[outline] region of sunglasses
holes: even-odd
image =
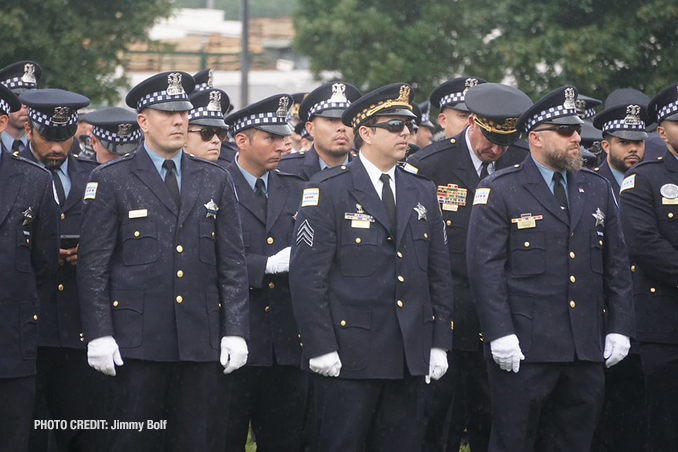
[[[416,124],[414,120],[391,120],[386,122],[374,124],[371,127],[387,129],[390,133],[401,133],[406,125],[409,131],[413,132]]]
[[[554,125],[550,127],[547,127],[536,130],[533,132],[550,131],[554,131],[562,136],[569,137],[573,135],[576,132],[581,135],[582,126],[578,124],[576,125]]]
[[[204,128],[200,129],[189,129],[188,132],[193,133],[200,133],[202,141],[210,142],[215,134],[222,142],[226,140],[228,131],[226,129],[216,128],[218,129],[210,128]]]

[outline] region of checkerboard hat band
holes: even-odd
[[[144,108],[148,106],[168,101],[189,101],[188,96],[183,92],[180,94],[172,95],[168,95],[166,90],[162,90],[164,91],[154,92],[140,98],[137,102],[137,111],[140,111]]]
[[[259,125],[284,125],[288,123],[287,116],[283,117],[277,116],[275,112],[269,112],[265,113],[259,113],[247,116],[240,119],[233,123],[232,133],[235,134],[244,129],[255,127]]]
[[[562,105],[557,105],[546,110],[542,111],[535,115],[528,121],[526,121],[523,127],[524,131],[528,132],[536,125],[540,123],[549,121],[549,120],[561,117],[568,116],[576,116],[577,114],[576,109],[567,109]]]
[[[604,123],[602,130],[604,132],[618,130],[634,130],[645,131],[646,126],[643,121],[639,121],[639,125],[633,125],[625,124],[625,121],[622,119],[616,119],[611,121]]]
[[[0,99],[0,111],[1,111],[9,115],[10,111],[10,106],[4,99]]]
[[[464,92],[455,92],[442,97],[439,104],[441,108],[451,104],[459,103],[460,102],[464,102],[465,98]]]
[[[590,108],[584,111],[583,118],[585,119],[590,118],[596,115],[596,109],[594,108]]]
[[[223,120],[225,115],[220,111],[210,110],[206,107],[198,107],[198,108],[191,110],[188,115],[188,119],[189,123],[195,120],[207,118],[214,118]]]
[[[97,126],[93,126],[92,130],[92,134],[99,139],[118,144],[123,144],[135,142],[139,141],[141,137],[141,130],[137,129],[128,135],[124,136],[117,135],[117,134],[106,129]]]
[[[33,89],[37,87],[37,83],[31,83],[22,81],[22,77],[14,77],[0,82],[1,83],[11,90],[12,89],[22,88]]]
[[[30,119],[34,121],[47,127],[67,127],[78,123],[78,119],[77,109],[70,108],[70,115],[65,123],[54,123],[52,120],[52,116],[48,116],[41,112],[29,107],[28,111],[28,115]]]
[[[342,109],[344,110],[350,106],[351,102],[332,102],[328,100],[324,100],[316,104],[309,109],[308,115],[309,121],[314,114],[327,110],[332,109]]]
[[[213,87],[209,85],[210,84],[206,82],[204,83],[196,84],[196,85],[192,93],[193,94],[207,90],[213,88]]]
[[[660,122],[665,118],[672,115],[677,112],[678,112],[678,100],[673,102],[666,105],[660,109],[657,115],[657,122]]]

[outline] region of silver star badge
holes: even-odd
[[[212,198],[208,203],[204,204],[204,206],[207,210],[206,218],[214,217],[216,220],[217,212],[219,208]]]
[[[426,220],[427,218],[426,214],[427,212],[426,208],[420,203],[418,203],[413,209],[417,212],[418,216],[418,220],[422,220],[422,219]]]
[[[591,214],[595,218],[596,222],[595,226],[604,226],[604,222],[605,214],[599,209],[601,208],[597,208],[595,213]]]

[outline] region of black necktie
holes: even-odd
[[[65,195],[65,191],[61,180],[57,172],[57,169],[50,169],[52,174],[56,191],[60,206],[63,207],[66,196]]]
[[[391,228],[391,235],[396,229],[396,216],[394,195],[392,190],[390,186],[390,176],[383,172],[380,178],[383,184],[382,189],[382,202],[383,202],[388,215]]]
[[[267,210],[267,199],[265,191],[265,184],[262,178],[258,178],[255,183],[255,195],[258,199],[262,206],[265,213]]]
[[[12,145],[12,152],[20,152],[23,148],[23,142],[20,140],[14,140],[13,144]]]
[[[488,168],[490,162],[481,162],[481,169],[479,177],[481,180],[488,176],[489,175]]]
[[[556,199],[565,213],[569,216],[569,212],[567,199],[564,187],[562,183],[563,178],[561,172],[554,172],[553,176],[554,186],[554,195]]]
[[[181,206],[180,205],[180,194],[177,179],[175,174],[173,170],[175,169],[175,165],[174,161],[170,160],[165,160],[161,166],[167,170],[165,177],[165,184],[177,207]]]

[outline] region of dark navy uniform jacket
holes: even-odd
[[[644,342],[678,344],[678,198],[674,197],[677,189],[662,192],[662,187],[673,185],[678,187],[678,161],[668,150],[664,156],[653,160],[644,160],[629,171],[622,184],[620,199],[622,222],[630,254],[635,263],[634,282],[634,296],[636,307],[638,340]]]
[[[56,297],[44,302],[41,307],[40,346],[79,348],[84,349],[86,345],[83,338],[76,280],[76,266],[67,263],[57,269]],[[60,235],[80,235],[80,225],[83,195],[91,172],[96,167],[98,163],[69,153],[68,157],[68,173],[71,183],[71,188],[63,206],[60,206]],[[35,158],[28,146],[18,154],[35,163]]]
[[[249,282],[250,324],[250,339],[248,343],[248,366],[269,366],[275,363],[279,364],[300,366],[301,348],[299,344],[298,331],[292,309],[289,286],[288,273],[274,274],[264,274],[268,257],[291,245],[294,222],[301,198],[304,181],[298,177],[274,170],[268,173],[268,195],[267,212],[264,212],[260,202],[234,162],[229,168],[235,185],[241,216]]]
[[[605,159],[595,171],[607,180],[611,185],[614,194],[617,199],[619,193],[620,187],[610,168],[608,161]]]
[[[468,223],[472,208],[472,201],[480,179],[471,159],[465,138],[466,128],[461,133],[452,138],[437,142],[425,147],[406,161],[419,170],[418,174],[425,176],[434,182],[437,187],[445,189],[450,184],[457,185],[461,192],[459,205],[440,205],[446,228],[454,296],[454,349],[470,351],[478,350],[480,326],[469,284],[466,266],[466,246]],[[527,151],[518,147],[510,147],[495,164],[496,170],[507,167],[518,159],[523,160]]]
[[[85,192],[78,266],[78,280],[85,341],[111,334],[116,339],[123,357],[154,361],[218,361],[221,337],[229,335],[248,337],[248,307],[247,278],[241,227],[232,183],[227,171],[212,163],[184,154],[182,160],[181,208],[177,208],[146,150],[142,148],[133,154],[111,161],[94,170]]]
[[[299,176],[306,181],[310,180],[312,176],[321,171],[319,160],[319,156],[313,144],[308,151],[302,151],[285,155],[279,162],[278,167],[281,171]],[[349,151],[348,160],[350,163],[354,158]]]
[[[53,299],[56,287],[56,275],[58,263],[59,230],[58,209],[49,172],[22,158],[5,152],[0,157],[0,250],[0,324],[0,378],[15,378],[34,375],[38,341],[39,301]]]
[[[444,231],[433,184],[424,178],[409,173],[397,167],[395,172],[397,229],[395,237],[391,236],[387,212],[360,159],[356,158],[347,166],[340,166],[324,171],[307,184],[295,226],[297,231],[290,266],[290,281],[293,305],[303,344],[302,368],[308,369],[308,359],[337,350],[342,363],[340,378],[395,379],[405,377],[407,369],[412,376],[428,375],[431,347],[449,349],[452,344],[451,315],[452,307],[450,270],[445,245]],[[367,229],[364,222],[357,224],[345,217],[361,212],[374,218]]]
[[[224,141],[221,145],[220,152],[219,156],[216,162],[218,165],[226,169],[227,169],[234,160],[236,155],[238,151],[237,147],[234,142]]]
[[[478,187],[469,225],[468,245],[468,263],[469,277],[486,343],[506,335],[517,334],[526,362],[572,362],[577,356],[579,360],[603,362],[604,337],[608,332],[634,336],[635,331],[630,270],[616,202],[608,182],[596,173],[585,169],[567,173],[570,216],[562,211],[532,158],[528,156],[523,163],[490,175]],[[525,215],[541,217],[525,224],[517,220]]]

